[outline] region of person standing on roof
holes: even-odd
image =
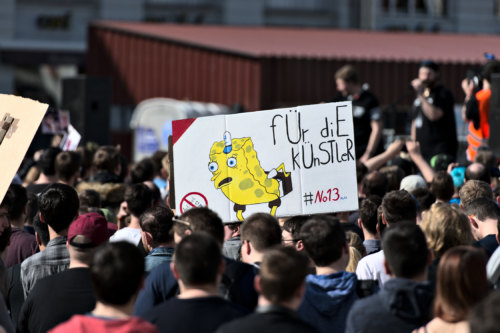
[[[366,84],[362,85],[360,84],[358,71],[352,65],[346,65],[339,69],[335,74],[336,84],[338,92],[329,102],[352,101],[354,130],[356,158],[363,162],[367,161],[371,157],[383,152],[382,131],[383,127],[381,119],[381,112],[378,100],[373,93],[370,92]]]
[[[452,156],[455,160],[458,146],[454,110],[454,99],[452,93],[446,88],[439,83],[439,66],[431,60],[425,60],[420,65],[418,73],[418,78],[411,80],[411,85],[416,93],[416,98],[413,105],[414,113],[411,130],[411,137],[420,143],[421,151],[424,158],[428,161],[434,156],[438,154],[444,154]]]

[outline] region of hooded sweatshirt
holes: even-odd
[[[306,292],[302,303],[298,311],[302,319],[314,326],[320,333],[333,332],[344,332],[347,315],[354,302],[357,298],[356,289],[357,279],[355,274],[344,271],[328,275],[308,275],[306,279]]]
[[[430,319],[429,316],[434,294],[428,283],[418,282],[402,278],[394,278],[387,281],[379,293],[363,299],[355,303],[351,310],[347,319],[347,325],[346,332],[410,332],[414,329],[423,325]]]

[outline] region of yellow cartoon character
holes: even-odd
[[[264,203],[269,203],[270,213],[275,216],[277,208],[281,205],[280,194],[280,179],[283,183],[284,191],[283,195],[291,191],[291,179],[290,174],[285,172],[283,162],[276,170],[274,169],[268,173],[263,170],[257,157],[257,153],[254,149],[252,141],[250,137],[231,139],[230,132],[225,132],[223,141],[215,142],[212,147],[210,153],[210,161],[208,166],[213,175],[212,180],[216,189],[220,189],[229,200],[235,203],[234,210],[237,214],[238,220],[243,220],[243,214],[246,205],[250,205]]]

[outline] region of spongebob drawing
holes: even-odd
[[[270,214],[275,216],[277,208],[281,205],[281,197],[292,191],[292,186],[290,174],[285,171],[284,163],[275,169],[267,172],[262,168],[250,137],[231,139],[230,132],[225,132],[223,141],[215,142],[211,148],[210,153],[210,161],[208,165],[209,170],[213,175],[211,179],[214,183],[215,189],[220,189],[227,198],[234,203],[234,207],[238,220],[243,220],[243,213],[248,205],[267,203],[270,209]],[[280,191],[280,184],[283,189]]]

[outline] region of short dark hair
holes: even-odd
[[[39,215],[38,200],[39,199],[37,195],[33,193],[29,192],[27,194],[27,200],[28,198],[27,205],[27,213],[26,220],[24,220],[30,224],[34,223],[33,222],[33,220],[35,216]]]
[[[33,219],[33,226],[35,231],[38,235],[42,244],[42,245],[46,246],[50,240],[50,236],[48,228],[48,224],[41,222],[39,215],[40,214],[36,214]]]
[[[257,251],[263,251],[280,244],[282,239],[281,230],[278,222],[274,216],[266,213],[254,213],[247,218],[242,225],[241,230],[241,241],[246,240],[250,242]]]
[[[489,82],[491,83],[491,75],[496,73],[500,73],[500,62],[496,60],[492,60],[494,61],[488,61],[484,66],[481,72],[481,76]]]
[[[376,195],[382,197],[386,194],[388,186],[388,181],[386,175],[378,171],[372,171],[363,178],[362,183],[363,193],[367,196],[372,195]]]
[[[131,182],[134,183],[141,183],[145,181],[148,181],[153,180],[155,174],[154,171],[154,166],[152,160],[149,158],[144,158],[133,166],[133,167],[130,174],[131,176]]]
[[[301,239],[307,254],[312,259],[316,266],[326,266],[340,259],[342,255],[342,250],[346,245],[346,234],[338,219],[334,217],[325,215],[319,215],[311,218],[301,229]]]
[[[16,184],[11,184],[6,195],[11,198],[11,203],[8,209],[9,218],[13,220],[17,220],[21,217],[28,202],[27,191],[22,185]]]
[[[144,260],[143,256],[137,247],[128,242],[120,241],[121,242],[106,243],[95,251],[90,268],[90,273],[95,295],[97,300],[103,303],[113,305],[123,305],[130,301],[133,296],[137,293],[141,285],[144,275]]]
[[[217,240],[221,245],[224,240],[224,228],[223,223],[220,217],[213,211],[206,207],[196,207],[191,209],[190,209],[182,214],[179,219],[188,222],[190,226],[180,223],[175,223],[174,228],[175,232],[179,235],[184,235],[185,231],[189,229],[193,231],[203,231],[209,234]]]
[[[131,214],[138,217],[142,214],[149,208],[152,206],[152,192],[145,184],[139,183],[128,186],[125,190],[124,199],[127,203],[127,207]]]
[[[420,205],[420,211],[425,211],[429,210],[436,200],[436,198],[432,193],[427,187],[422,187],[414,190],[411,193],[418,201]]]
[[[428,250],[425,236],[421,229],[415,223],[407,222],[401,222],[387,229],[384,234],[382,240],[382,246],[387,263],[394,275],[398,277],[411,279],[424,272],[427,265],[428,255]]]
[[[487,198],[481,197],[473,200],[468,203],[464,208],[467,215],[473,215],[481,221],[483,221],[489,218],[494,219],[500,219],[500,209],[497,204],[494,200]]]
[[[101,200],[100,195],[96,190],[90,189],[86,189],[84,190],[83,190],[79,193],[80,207],[85,207],[89,208],[91,207],[100,208],[101,206]]]
[[[42,173],[48,176],[52,176],[55,175],[55,164],[56,156],[62,151],[60,148],[56,147],[49,147],[44,150],[39,159],[37,162],[37,164],[39,168]]]
[[[102,146],[98,148],[93,157],[93,164],[98,171],[106,171],[114,173],[116,169],[120,164],[120,150],[113,146]]]
[[[162,206],[157,206],[151,208],[147,210],[141,215],[140,220],[140,225],[142,230],[151,234],[152,238],[154,242],[159,244],[171,242],[173,241],[173,223],[172,219],[174,216],[174,214],[170,208]]]
[[[151,156],[151,160],[153,164],[154,168],[154,171],[155,175],[159,175],[162,168],[162,159],[168,154],[166,151],[158,150]]]
[[[188,286],[196,286],[208,284],[215,284],[217,280],[217,274],[222,258],[221,248],[217,241],[209,234],[204,232],[195,232],[183,238],[176,248],[175,257],[175,266],[181,281]]]
[[[268,250],[264,255],[259,270],[260,280],[261,294],[273,304],[277,304],[290,300],[298,289],[301,287],[309,271],[309,262],[307,256],[291,247],[279,247]]]
[[[78,213],[79,205],[79,201],[77,193],[71,186],[59,183],[55,183],[48,186],[42,193],[39,200],[39,208],[44,222],[48,224],[56,233],[68,228]]]
[[[473,307],[468,316],[468,320],[470,328],[470,333],[492,333],[497,332],[500,325],[500,291],[492,291],[489,295],[478,304],[474,307]]]
[[[63,151],[58,154],[55,161],[55,170],[57,175],[61,180],[65,181],[69,181],[74,175],[78,173],[81,163],[81,155],[75,152],[67,151]]]
[[[453,197],[454,191],[454,185],[453,180],[450,174],[445,171],[437,171],[431,183],[430,189],[433,194],[437,199],[442,200],[447,202]]]
[[[392,191],[386,194],[383,198],[381,206],[383,215],[385,220],[387,224],[391,226],[396,223],[403,221],[416,221],[417,213],[417,207],[415,199],[405,190],[399,190],[395,191]]]
[[[311,216],[307,215],[298,215],[290,218],[285,221],[283,225],[283,229],[291,234],[294,241],[296,241],[300,239],[300,230],[302,227],[307,221]]]
[[[377,215],[378,208],[377,204],[373,201],[369,199],[364,199],[359,210],[359,218],[360,218],[364,228],[371,234],[373,235],[377,234],[377,223],[378,213]]]
[[[2,252],[6,249],[10,242],[10,238],[12,233],[12,228],[10,224],[6,227],[0,235],[0,252]]]

